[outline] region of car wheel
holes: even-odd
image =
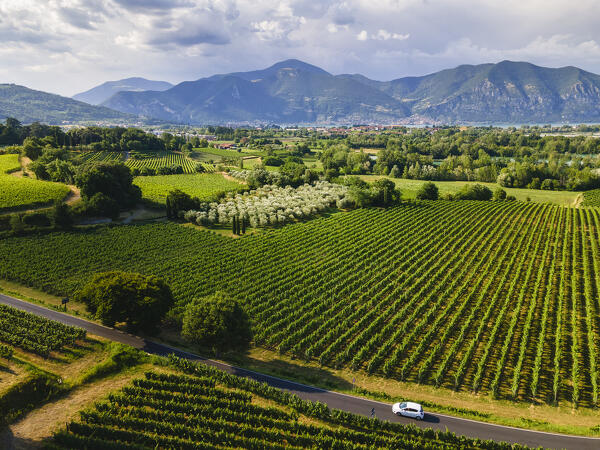
[[[418,416],[416,416],[416,420],[420,420],[419,421],[423,419],[422,417]]]

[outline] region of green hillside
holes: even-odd
[[[93,122],[127,122],[132,123],[137,120],[134,116],[126,114],[104,107],[94,106],[65,97],[31,89],[13,84],[0,84],[0,120],[10,117],[16,118],[23,123],[30,123],[38,121],[43,123],[60,125],[66,123]]]

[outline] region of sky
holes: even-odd
[[[600,13],[600,1],[596,0],[276,0],[0,0],[0,83],[14,83],[41,90],[70,96],[107,81],[136,76],[176,83],[221,73],[261,69],[285,59],[294,58],[316,65],[332,73],[360,73],[376,80],[389,80],[404,76],[421,75],[464,64],[478,64],[505,60],[524,61],[551,67],[572,65],[600,74],[600,27],[596,24]]]

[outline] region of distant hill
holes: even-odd
[[[137,117],[100,106],[94,106],[65,97],[31,89],[13,84],[0,84],[0,120],[10,117],[16,118],[23,123],[29,123],[37,121],[52,124],[87,122],[136,122]]]
[[[143,115],[169,121],[195,124],[212,123],[244,122],[302,123],[389,122],[408,115],[409,111],[402,102],[378,90],[351,79],[338,78],[315,66],[295,60],[286,60],[263,70],[214,76],[180,84],[164,92],[119,92],[102,104],[111,108],[124,112]]]
[[[347,124],[356,123],[407,123],[423,121],[449,123],[510,123],[583,122],[600,121],[600,76],[572,67],[546,68],[523,62],[504,61],[496,64],[465,65],[419,77],[406,77],[384,82],[372,80],[360,75],[333,75],[315,66],[296,60],[286,60],[263,70],[218,75],[182,83],[162,92],[118,92],[102,105],[127,113],[143,115],[173,122],[196,124],[217,123]]]
[[[148,79],[137,77],[133,77],[116,81],[109,81],[84,92],[74,95],[73,99],[85,102],[94,105],[98,105],[104,102],[118,92],[123,91],[132,91],[136,92],[147,91],[163,91],[174,87],[170,82],[147,80]]]
[[[364,81],[359,75],[353,78],[404,102],[411,108],[412,113],[428,117],[441,122],[491,122],[495,123],[556,122],[587,122],[600,120],[600,76],[574,67],[546,68],[523,62],[502,61],[496,64],[465,65],[420,77],[407,77],[385,82]]]

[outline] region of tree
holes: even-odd
[[[394,165],[390,171],[389,174],[392,178],[399,178],[401,174],[399,167],[396,165]]]
[[[491,200],[493,195],[491,190],[485,186],[478,184],[474,184],[472,185],[466,185],[460,190],[456,193],[455,198],[459,200]]]
[[[50,216],[54,228],[59,229],[68,229],[72,227],[73,223],[73,218],[69,206],[61,201],[56,201],[52,209]]]
[[[113,199],[104,193],[98,192],[85,201],[86,212],[91,215],[96,216],[108,217],[114,220],[116,220],[119,216],[120,209],[118,203]]]
[[[439,192],[438,188],[435,184],[431,182],[427,182],[422,185],[417,192],[416,197],[419,200],[437,200],[439,197]]]
[[[167,218],[172,219],[177,219],[179,211],[186,211],[194,209],[198,206],[198,202],[193,198],[189,195],[178,189],[176,189],[169,192],[166,199],[166,212]]]
[[[372,204],[380,206],[387,206],[395,204],[399,202],[401,198],[401,194],[399,190],[397,190],[394,182],[388,179],[383,178],[374,182],[371,188],[372,194]]]
[[[128,167],[121,163],[108,162],[93,164],[88,164],[81,167],[76,175],[75,180],[76,185],[80,188],[82,197],[86,203],[95,195],[99,193],[115,201],[119,209],[133,207],[141,198],[141,191],[139,187],[132,184],[133,177]]]
[[[170,289],[163,280],[157,277],[118,271],[113,271],[96,274],[75,296],[75,300],[85,304],[90,312],[105,325],[112,326],[119,322],[126,322],[128,330],[133,332],[141,330],[150,334],[155,333],[164,316],[173,304],[173,297]]]
[[[507,194],[505,190],[501,188],[497,188],[494,192],[493,197],[494,200],[504,200],[507,198]]]
[[[39,139],[35,138],[26,138],[23,143],[23,148],[22,152],[23,156],[30,158],[31,160],[35,160],[42,155],[42,147],[39,142]]]
[[[205,298],[196,299],[187,305],[184,313],[181,335],[192,343],[216,352],[234,349],[243,349],[248,347],[252,338],[252,332],[249,318],[239,303],[224,292],[218,292]]]

